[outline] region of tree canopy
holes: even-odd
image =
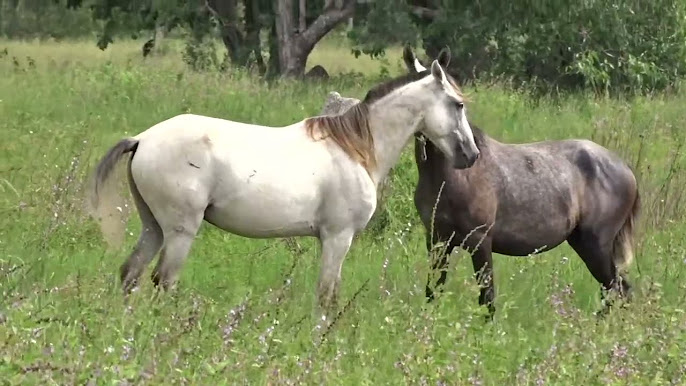
[[[435,56],[446,44],[453,51],[451,70],[462,83],[478,79],[506,79],[517,84],[532,84],[549,89],[590,89],[600,92],[646,92],[676,87],[684,74],[686,63],[686,0],[628,0],[542,1],[526,0],[507,2],[496,0],[143,0],[0,0],[0,33],[11,37],[34,33],[67,36],[84,35],[84,29],[97,28],[97,45],[104,50],[120,36],[151,36],[148,47],[154,45],[156,33],[163,34],[178,27],[187,32],[186,62],[197,67],[207,67],[207,61],[200,60],[207,37],[216,36],[223,40],[230,65],[255,68],[264,75],[302,76],[309,54],[320,39],[337,26],[353,17],[355,25],[349,32],[355,55],[381,56],[390,44],[422,44],[428,56]],[[64,10],[81,10],[78,14]]]

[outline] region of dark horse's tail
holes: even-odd
[[[108,151],[96,167],[92,185],[91,184],[90,196],[91,210],[100,222],[101,229],[111,244],[114,237],[123,232],[123,224],[114,218],[116,213],[115,209],[122,211],[121,207],[117,208],[118,204],[121,200],[115,187],[105,185],[115,168],[115,167],[125,154],[130,153],[135,154],[138,147],[139,141],[134,138],[124,138],[108,150]]]
[[[635,224],[638,218],[641,207],[641,201],[639,192],[637,188],[635,198],[630,212],[621,228],[615,238],[613,244],[613,261],[620,272],[626,269],[632,262],[634,258],[634,250],[633,246],[634,242],[634,234]]]

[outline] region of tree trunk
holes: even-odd
[[[279,56],[279,51],[278,36],[276,30],[276,26],[277,18],[275,17],[272,22],[270,30],[269,47],[269,59],[267,71],[267,78],[270,79],[276,78],[281,72]]]
[[[354,12],[356,0],[326,0],[323,11],[308,28],[303,31],[298,32],[295,23],[293,0],[275,0],[274,8],[275,14],[275,30],[277,37],[280,74],[285,77],[299,77],[303,76],[308,57],[317,42],[341,22],[351,17]]]
[[[279,64],[281,75],[290,76],[297,76],[304,74],[305,63],[301,63],[298,59],[297,51],[299,49],[295,31],[295,22],[293,12],[293,0],[276,0],[275,11],[276,22],[275,20],[278,49]]]
[[[303,33],[306,29],[307,28],[306,15],[306,0],[299,0],[299,33]]]
[[[244,67],[249,64],[250,54],[254,52],[256,55],[256,62],[261,72],[264,72],[264,65],[259,47],[259,24],[258,20],[259,14],[258,4],[254,1],[247,5],[245,11],[245,35],[242,34],[239,27],[240,21],[236,0],[206,0],[207,9],[214,15],[221,25],[220,31],[222,40],[227,50],[232,63]]]
[[[266,68],[262,54],[262,48],[259,33],[260,35],[261,26],[259,18],[260,16],[260,11],[258,1],[253,1],[246,4],[245,11],[245,28],[246,32],[245,45],[248,50],[252,49],[257,67],[260,74],[264,75],[266,71]]]

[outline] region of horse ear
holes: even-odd
[[[421,72],[427,70],[418,60],[416,56],[409,45],[408,43],[404,48],[403,53],[403,59],[407,68],[410,73],[416,73]]]
[[[406,44],[403,50],[403,59],[407,68],[409,72],[416,72],[416,69],[414,63],[416,59],[415,55],[411,48],[409,44]]]
[[[446,77],[444,72],[437,60],[434,60],[431,66],[431,70],[432,74],[437,81],[442,82],[446,81]]]
[[[420,72],[428,70],[418,61],[418,60],[415,56],[414,63],[414,67],[416,72]]]
[[[449,47],[445,46],[440,52],[437,59],[439,63],[442,67],[447,69],[451,59],[451,53]]]

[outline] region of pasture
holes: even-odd
[[[340,311],[323,344],[315,346],[312,340],[319,254],[315,239],[256,240],[237,237],[204,223],[182,271],[177,293],[156,299],[146,270],[141,287],[124,305],[117,271],[135,242],[141,222],[132,214],[121,249],[107,249],[97,225],[84,210],[85,181],[104,152],[124,135],[133,135],[166,118],[187,112],[268,125],[284,125],[319,113],[329,90],[360,99],[377,82],[404,71],[399,48],[390,51],[384,63],[365,58],[355,59],[344,44],[329,40],[319,44],[309,63],[323,65],[334,77],[327,83],[265,82],[240,71],[196,73],[184,68],[173,45],[164,54],[142,60],[138,43],[118,43],[103,53],[91,42],[44,43],[0,41],[0,314],[0,378],[4,384],[282,384],[286,383],[379,384],[681,384],[686,373],[686,230],[683,191],[686,160],[683,153],[686,93],[619,100],[578,95],[554,98],[534,98],[525,90],[512,90],[498,83],[467,87],[469,119],[494,138],[506,142],[529,142],[546,139],[589,138],[619,153],[635,169],[643,201],[634,263],[628,274],[635,289],[633,302],[599,320],[593,314],[600,307],[599,286],[571,248],[565,244],[542,255],[519,258],[494,255],[497,311],[494,322],[485,324],[469,256],[460,250],[452,255],[445,292],[428,306],[423,293],[429,268],[422,227],[411,200],[417,173],[410,144],[392,174],[386,205],[354,243],[343,266]]]

